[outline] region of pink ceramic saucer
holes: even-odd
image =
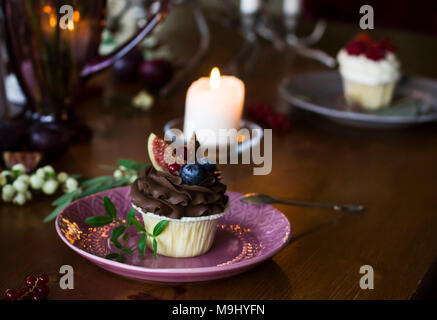
[[[159,255],[156,261],[151,251],[147,249],[145,259],[142,259],[139,253],[135,250],[132,256],[125,255],[126,261],[121,263],[103,258],[110,252],[118,252],[109,240],[110,232],[114,225],[97,228],[91,227],[84,222],[87,217],[105,214],[102,203],[102,198],[105,194],[114,202],[120,218],[124,219],[126,214],[131,208],[129,191],[131,187],[121,187],[87,197],[76,201],[64,209],[56,219],[56,230],[63,241],[72,249],[87,259],[108,271],[130,278],[163,282],[191,282],[211,280],[232,276],[243,272],[270,258],[281,250],[289,241],[291,234],[291,227],[289,221],[280,211],[269,205],[250,205],[239,202],[240,194],[229,191],[230,211],[219,220],[217,234],[212,249],[204,255],[192,258],[172,258]],[[134,248],[139,239],[132,235],[128,246]]]

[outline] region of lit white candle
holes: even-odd
[[[184,131],[185,137],[190,138],[194,131],[199,141],[204,145],[213,145],[215,143],[221,144],[219,137],[219,129],[239,129],[239,125],[243,110],[245,91],[244,83],[238,78],[231,76],[220,76],[219,68],[213,68],[210,78],[203,77],[192,83],[187,93],[186,98],[184,126]],[[212,140],[209,136],[201,131],[206,129],[214,132],[216,140]]]
[[[252,14],[256,13],[259,9],[260,5],[260,0],[241,0],[240,3],[240,9],[241,13],[246,14]]]
[[[293,16],[297,15],[300,13],[301,7],[301,0],[283,0],[283,11],[284,15]]]

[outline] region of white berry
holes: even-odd
[[[46,178],[45,177],[45,172],[43,168],[39,168],[39,170],[38,168],[35,174],[42,179]]]
[[[70,192],[77,190],[78,186],[78,181],[76,179],[72,178],[68,178],[65,183],[65,186],[69,193]]]
[[[13,174],[14,173],[8,170],[5,170],[1,172],[1,175],[5,177],[5,178],[10,177],[13,179],[15,178],[15,175]]]
[[[15,188],[12,185],[8,184],[2,188],[2,199],[6,202],[11,202],[16,192]]]
[[[134,183],[137,178],[138,178],[137,175],[132,175],[129,180],[131,182],[129,183]]]
[[[50,195],[54,194],[56,191],[58,187],[58,182],[54,179],[49,179],[43,184],[42,189],[45,194]]]
[[[12,186],[16,189],[15,190],[20,193],[22,193],[26,192],[28,188],[28,184],[21,180],[17,179],[13,182]]]
[[[27,184],[31,183],[30,182],[30,177],[28,175],[24,174],[21,175],[16,179],[19,180]]]
[[[20,192],[18,193],[17,193],[15,197],[13,199],[13,203],[21,206],[25,204],[27,200],[26,199],[26,195],[24,193]]]
[[[45,173],[45,175],[50,177],[54,176],[55,172],[54,168],[52,166],[48,165],[44,167],[43,168],[43,169]]]
[[[57,175],[57,179],[60,184],[61,182],[61,184],[66,182],[68,178],[69,178],[67,173],[63,172],[61,172]]]
[[[37,190],[41,189],[42,185],[43,187],[44,182],[43,177],[42,179],[39,175],[35,174],[30,177],[30,184],[32,188],[32,189]]]
[[[25,173],[26,169],[24,165],[20,163],[16,164],[12,167],[12,169],[13,171],[17,171],[21,173]]]
[[[115,179],[119,179],[123,177],[123,172],[119,169],[118,169],[114,171],[113,176]]]
[[[1,187],[7,184],[7,180],[5,176],[4,175],[0,175],[0,187]]]
[[[32,193],[30,191],[26,191],[25,194],[27,202],[28,201],[32,200]]]

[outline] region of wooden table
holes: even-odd
[[[203,283],[176,285],[162,285],[125,279],[103,270],[73,252],[58,238],[53,222],[45,224],[41,221],[50,211],[52,198],[39,197],[23,208],[0,203],[0,291],[10,287],[19,288],[27,275],[44,272],[50,275],[51,299],[362,299],[408,299],[412,297],[437,256],[437,131],[435,125],[394,131],[373,131],[343,127],[305,113],[292,112],[293,129],[288,133],[273,133],[273,171],[268,176],[252,176],[252,166],[225,166],[224,180],[230,190],[240,192],[263,192],[283,198],[345,203],[363,202],[369,210],[363,215],[343,214],[324,210],[278,206],[292,223],[293,238],[290,244],[272,259],[244,274],[232,278]],[[107,173],[99,164],[114,164],[119,157],[147,161],[145,139],[150,132],[160,133],[167,120],[183,115],[185,91],[191,81],[207,73],[215,65],[223,66],[237,50],[241,42],[235,32],[212,22],[213,45],[207,58],[175,93],[168,98],[160,100],[149,113],[131,109],[103,107],[102,96],[90,97],[79,107],[95,131],[94,139],[88,144],[72,146],[54,165],[56,169],[93,177]],[[275,105],[281,105],[277,89],[278,84],[285,76],[323,69],[317,62],[279,53],[266,45],[253,74],[245,77],[248,103],[260,100]],[[399,45],[405,72],[437,77],[435,59],[437,48],[435,39],[408,33],[397,33],[379,30],[378,34],[389,34]],[[197,38],[184,10],[175,10],[169,17],[163,31],[178,56],[188,56],[196,44]],[[319,47],[333,54],[358,31],[358,26],[331,24]],[[106,93],[117,92],[133,95],[141,85],[111,85],[109,72],[92,79],[92,84],[103,86]],[[58,284],[59,268],[65,264],[73,266],[75,273],[75,290],[61,290]],[[375,290],[361,290],[359,285],[361,265],[372,265],[375,273]],[[181,18],[185,28],[177,27]]]

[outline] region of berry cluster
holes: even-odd
[[[378,42],[374,41],[367,33],[360,33],[354,40],[350,42],[346,45],[346,50],[348,54],[356,56],[361,55],[365,55],[369,59],[375,61],[379,61],[385,58],[386,54],[389,52],[394,52],[398,49],[387,39],[383,39]]]
[[[25,281],[25,286],[17,292],[16,290],[12,289],[7,289],[3,300],[46,300],[49,293],[49,289],[47,285],[49,279],[46,274],[42,274],[37,277],[32,275],[27,277]]]
[[[120,164],[118,168],[114,170],[113,174],[113,178],[118,181],[125,178],[129,180],[129,183],[133,183],[138,177],[138,172],[134,169],[126,167]]]
[[[37,169],[33,175],[27,175],[25,166],[22,164],[15,164],[11,170],[0,171],[0,182],[1,196],[3,201],[13,203],[21,206],[32,199],[32,191],[36,191],[41,190],[44,194],[51,195],[55,193],[61,184],[64,192],[67,193],[77,190],[79,186],[78,181],[64,172],[56,174],[52,166],[47,166]]]
[[[270,105],[265,104],[261,102],[259,102],[249,106],[246,108],[248,115],[257,121],[264,126],[270,127],[275,130],[280,131],[288,131],[291,129],[291,125],[286,115],[281,113],[276,112]]]

